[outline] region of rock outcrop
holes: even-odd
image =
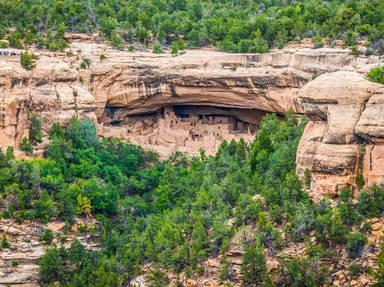
[[[347,49],[285,49],[263,54],[229,54],[208,50],[191,50],[176,58],[168,54],[155,54],[147,52],[130,52],[113,50],[102,44],[76,42],[72,44],[71,48],[66,54],[40,53],[35,69],[26,72],[20,65],[18,57],[7,56],[0,58],[0,146],[18,146],[24,136],[28,136],[31,115],[35,113],[41,115],[44,139],[41,148],[47,141],[47,133],[54,121],[64,124],[73,116],[92,118],[97,123],[100,136],[116,136],[158,151],[165,156],[174,151],[183,151],[195,154],[201,146],[213,154],[222,139],[236,139],[242,137],[251,140],[257,127],[259,116],[269,112],[281,114],[290,109],[299,114],[306,114],[310,121],[304,132],[297,154],[297,173],[303,177],[307,168],[311,173],[311,189],[316,196],[329,195],[334,196],[346,185],[356,186],[357,177],[361,174],[368,184],[382,182],[384,173],[384,148],[382,144],[384,136],[384,121],[381,115],[384,108],[383,86],[366,81],[363,75],[380,61],[377,57],[353,57]],[[185,115],[176,114],[174,119],[178,125],[167,121],[163,110],[180,105],[191,107],[210,112],[188,114],[189,120],[182,119]],[[217,121],[217,116],[224,117],[223,122]]]
[[[305,114],[309,117],[310,121],[304,132],[297,155],[297,171],[299,175],[304,176],[305,170],[309,170],[312,174],[311,191],[314,197],[320,198],[324,195],[337,196],[343,187],[349,186],[353,188],[357,186],[358,177],[363,177],[367,184],[377,183],[381,184],[384,178],[384,167],[382,163],[381,142],[384,137],[383,122],[379,114],[384,112],[384,108],[379,100],[384,96],[384,86],[367,81],[362,75],[355,72],[335,72],[322,75],[305,85],[298,94],[298,102]]]
[[[41,116],[43,124],[43,131],[46,136],[51,125],[56,122],[66,124],[72,116],[77,115],[81,117],[89,117],[95,119],[94,111],[96,107],[93,96],[88,90],[88,87],[84,86],[79,79],[79,72],[63,59],[59,57],[57,58],[52,55],[47,56],[43,55],[37,62],[36,68],[31,71],[24,70],[20,65],[18,57],[11,56],[0,58],[0,145],[3,146],[13,145],[17,148],[23,137],[28,137],[29,125],[29,119],[32,113],[37,113]]]
[[[61,246],[69,248],[73,240],[78,240],[87,250],[97,250],[100,244],[95,241],[99,235],[92,237],[88,234],[80,234],[75,224],[69,232],[65,231],[65,223],[57,221],[45,224],[34,222],[25,221],[21,224],[9,219],[0,219],[0,239],[6,238],[10,248],[4,248],[0,249],[0,286],[17,286],[34,287],[41,286],[39,278],[39,270],[38,261],[45,253],[47,249],[53,246]],[[56,237],[50,245],[45,243],[40,239],[43,232],[48,229],[51,230]],[[93,226],[98,223],[90,218],[87,223]],[[83,224],[83,220],[78,219],[78,224]]]

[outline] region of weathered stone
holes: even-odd
[[[268,272],[272,272],[278,269],[279,265],[278,261],[274,259],[271,259],[266,261],[266,265]]]
[[[342,71],[338,72],[323,74],[307,84],[299,91],[299,96],[298,101],[302,109],[308,116],[326,121],[327,121],[328,110],[329,106],[340,105],[345,106],[349,105],[361,110],[365,103],[373,93],[382,86],[368,81],[362,75],[355,72],[348,72]]]
[[[363,162],[363,173],[365,182],[367,186],[369,186],[375,183],[382,185],[384,185],[384,174],[383,170],[384,164],[384,145],[377,144],[375,145],[366,145],[365,150]]]
[[[327,128],[324,134],[323,143],[332,144],[350,144],[356,142],[356,136],[354,132],[356,124],[359,119],[360,115],[360,108],[353,105],[329,105],[327,117],[328,121]]]
[[[355,129],[355,133],[361,137],[370,141],[379,143],[384,141],[384,116],[383,118],[384,110],[384,88],[377,92],[377,93],[370,97],[360,118],[357,124]]]
[[[303,177],[305,170],[312,171],[314,162],[314,158],[320,145],[322,144],[323,136],[326,126],[323,122],[314,122],[310,121],[305,128],[302,136],[297,150],[296,163],[296,169],[299,176]]]
[[[298,175],[304,178],[304,172],[307,168],[311,173],[311,193],[313,198],[319,199],[326,195],[337,196],[344,186],[356,186],[357,176],[361,171],[367,183],[382,183],[384,174],[384,166],[381,161],[381,145],[374,148],[367,146],[365,150],[358,146],[366,140],[373,140],[379,143],[381,118],[377,111],[381,104],[382,86],[368,81],[361,75],[355,72],[336,72],[322,75],[307,84],[299,91],[298,102],[301,108],[311,121],[308,125],[300,142],[296,159]]]

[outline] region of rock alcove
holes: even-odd
[[[245,141],[249,142],[253,139],[259,124],[266,112],[255,109],[244,109],[228,107],[182,104],[184,105],[168,105],[160,107],[156,110],[146,113],[132,114],[124,108],[106,108],[102,117],[103,125],[103,136],[121,137],[128,140],[133,143],[160,151],[160,155],[166,155],[176,151],[180,151],[187,152],[191,154],[198,154],[201,147],[209,154],[214,154],[222,141],[240,140],[242,137]]]

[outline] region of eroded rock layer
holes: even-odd
[[[307,169],[312,175],[311,190],[315,198],[320,198],[324,195],[337,196],[343,187],[348,186],[356,187],[358,177],[363,177],[366,184],[384,184],[383,147],[382,143],[384,138],[383,120],[384,107],[382,103],[384,96],[384,87],[366,80],[362,75],[355,72],[343,72],[325,73],[309,83],[300,90],[297,100],[301,108],[310,119],[300,143],[297,155],[297,173],[303,177]]]
[[[314,196],[337,195],[344,185],[355,186],[357,177],[360,173],[368,184],[382,182],[384,173],[384,148],[382,144],[384,136],[384,97],[383,86],[368,82],[363,75],[380,61],[377,57],[353,57],[346,49],[286,49],[260,55],[250,54],[229,54],[207,50],[194,50],[177,57],[161,54],[112,50],[101,44],[87,43],[74,43],[66,54],[41,53],[32,72],[24,70],[20,65],[18,56],[0,56],[0,145],[4,147],[10,145],[17,147],[23,138],[28,136],[31,115],[35,113],[41,115],[44,139],[41,148],[47,141],[47,133],[54,122],[65,124],[73,116],[90,118],[96,122],[100,136],[116,136],[158,151],[164,156],[174,151],[185,151],[195,155],[201,147],[214,154],[221,141],[242,138],[249,141],[253,138],[260,120],[265,113],[272,112],[281,114],[290,109],[296,113],[307,115],[310,121],[304,132],[297,154],[297,171],[300,176],[311,175],[311,188]]]

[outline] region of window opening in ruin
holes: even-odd
[[[113,120],[112,122],[111,120],[111,126],[121,126],[121,124],[122,126],[121,121],[117,120]]]

